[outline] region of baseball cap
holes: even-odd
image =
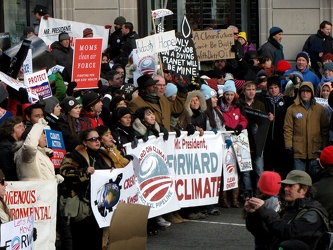
[[[282,180],[281,183],[286,184],[291,184],[289,185],[297,184],[301,184],[309,186],[312,186],[312,180],[310,176],[304,171],[300,170],[293,170],[289,172],[286,178],[287,179]]]

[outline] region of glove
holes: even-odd
[[[51,17],[47,14],[43,16],[44,21],[45,20],[48,20],[49,17]]]
[[[297,81],[297,76],[296,76],[293,74],[292,73],[289,77],[289,78],[292,82],[294,86],[295,85],[299,84],[298,79]]]
[[[131,142],[131,148],[133,149],[137,147],[138,143],[138,139],[135,137],[134,137]]]
[[[134,157],[131,155],[124,155],[124,158],[128,159],[129,161],[133,161]]]
[[[47,121],[43,118],[39,118],[38,123],[39,124],[46,125],[44,126],[48,125]]]
[[[18,91],[17,90],[13,88],[8,85],[7,86],[6,88],[8,93],[9,98],[13,99],[17,99],[18,95]]]
[[[168,140],[169,134],[167,130],[165,129],[163,132],[163,140],[166,141]]]
[[[59,184],[63,182],[64,181],[64,177],[58,174],[56,174],[57,183]]]
[[[37,230],[34,226],[33,231],[33,241],[36,241],[37,237]]]
[[[233,131],[233,129],[227,126],[225,126],[226,131]]]
[[[112,27],[113,26],[108,24],[103,27],[106,29],[111,29]]]
[[[239,123],[239,126],[238,124],[234,130],[235,134],[238,135],[242,132],[242,127]]]
[[[178,129],[174,129],[174,132],[176,132],[176,138],[180,137],[181,133],[182,132]]]
[[[289,157],[293,158],[294,155],[293,148],[291,147],[287,148],[286,147],[286,152]]]
[[[159,135],[159,131],[156,129],[155,128],[151,128],[150,130],[158,139]]]
[[[231,52],[235,52],[237,55],[238,51],[237,46],[236,45],[232,45],[231,48]]]
[[[218,133],[217,129],[212,129],[209,131],[213,131],[216,135]]]
[[[148,136],[146,135],[145,134],[142,138],[143,142],[147,142],[148,140]]]
[[[98,83],[98,88],[101,89],[103,88],[103,84],[101,80],[99,80]]]
[[[177,81],[176,85],[179,93],[187,94],[188,90],[188,88],[186,84],[185,84],[180,80],[178,81]]]
[[[227,149],[229,149],[232,144],[232,143],[231,139],[226,139],[225,141]]]
[[[188,124],[186,128],[187,132],[188,132],[187,135],[188,136],[193,135],[195,133],[196,129],[194,125],[192,124]]]
[[[27,90],[26,89],[21,87],[22,88],[19,88],[18,94],[20,102],[22,103],[20,104],[29,103],[28,94]]]
[[[39,95],[38,97],[39,99],[38,103],[44,107],[46,106],[46,102],[44,101],[43,96]]]
[[[66,93],[68,96],[72,96],[73,94],[74,89],[77,85],[77,83],[75,82],[72,82],[68,83],[68,84],[67,88]]]

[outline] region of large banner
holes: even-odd
[[[56,180],[47,180],[43,181],[26,181],[8,182],[6,193],[4,199],[9,208],[11,217],[15,220],[24,218],[33,214],[35,222],[34,226],[36,227],[38,236],[36,241],[34,243],[34,249],[52,250],[55,249],[56,231],[56,220],[57,198],[57,184]]]
[[[109,34],[109,30],[102,26],[84,23],[71,21],[67,20],[53,18],[49,18],[46,20],[42,18],[40,24],[38,36],[48,45],[51,45],[53,42],[58,41],[58,35],[62,32],[66,32],[70,35],[71,39],[71,44],[73,47],[74,38],[83,38],[83,30],[86,28],[92,28],[94,37],[99,37],[103,38],[103,44],[102,48],[105,49],[107,48],[108,38]]]
[[[198,58],[199,61],[211,61],[221,59],[226,59],[235,58],[234,52],[231,52],[231,47],[234,43],[234,37],[232,29],[223,29],[221,30],[211,30],[197,31],[193,31],[193,39]]]
[[[24,250],[22,249],[33,250],[34,248],[33,236],[34,220],[34,216],[32,213],[31,215],[17,220],[13,220],[6,223],[1,224],[1,246],[5,246],[7,249]]]
[[[74,50],[72,72],[72,77],[71,79],[77,83],[76,89],[87,89],[98,88],[98,82],[100,78],[101,61],[102,49],[102,42],[103,42],[101,38],[77,38],[75,41]]]

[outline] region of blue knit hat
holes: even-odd
[[[235,93],[236,95],[236,89],[234,81],[230,80],[228,80],[224,83],[223,92],[224,93],[225,93],[229,91]]]
[[[206,101],[207,100],[211,98],[216,95],[217,95],[217,92],[213,89],[208,86],[209,85],[203,84],[202,83],[200,90],[203,95]]]
[[[324,65],[324,70],[328,70],[333,71],[333,62],[329,62]]]
[[[269,34],[270,32],[270,37],[272,37],[281,32],[283,32],[283,31],[280,27],[274,26],[270,29]]]
[[[176,88],[175,84],[171,83],[168,83],[166,86],[166,91],[165,95],[167,98],[172,96],[173,95],[177,93],[177,86]]]
[[[305,58],[308,64],[309,64],[309,56],[307,52],[303,51],[299,53],[296,57],[296,62],[298,58],[301,57]]]

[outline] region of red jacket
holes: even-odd
[[[81,118],[83,118],[84,119],[80,119],[81,127],[82,125],[82,130],[93,129],[99,126],[103,126],[104,124],[101,118],[96,114],[92,112],[88,112],[83,109],[81,111]]]
[[[225,126],[235,129],[238,124],[239,126],[239,123],[242,127],[242,129],[246,129],[248,122],[246,118],[242,113],[239,107],[235,107],[233,106],[230,111],[225,112],[227,111],[222,110],[222,113],[225,120]]]

